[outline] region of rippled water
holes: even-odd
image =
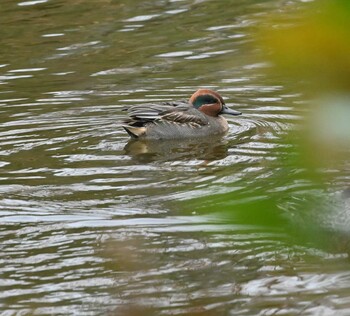
[[[302,178],[297,168],[286,169],[280,159],[289,149],[280,137],[298,122],[305,101],[297,89],[287,88],[283,80],[265,75],[270,64],[261,59],[259,49],[251,46],[251,29],[268,13],[300,5],[303,1],[194,1],[190,0],[176,1],[18,1],[2,0],[1,31],[2,35],[0,89],[1,118],[0,141],[1,169],[0,232],[1,248],[0,309],[6,315],[64,315],[133,314],[123,307],[151,306],[150,314],[178,315],[182,314],[239,315],[348,315],[350,311],[349,297],[348,226],[348,196],[336,194],[324,206],[337,204],[335,219],[320,220],[321,207],[304,214],[309,204],[303,192],[310,191],[310,200],[317,198],[319,188]],[[231,106],[243,112],[241,117],[228,118],[231,130],[225,138],[176,142],[131,142],[120,126],[124,107],[138,103],[186,99],[199,87],[211,88],[220,92]],[[338,185],[344,187],[350,177],[333,170]],[[318,240],[336,238],[328,247]]]

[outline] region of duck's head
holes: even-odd
[[[224,101],[222,97],[216,92],[208,89],[199,89],[192,95],[189,101],[193,107],[199,110],[205,114],[209,116],[216,117],[221,114],[238,115],[242,114],[241,112],[231,109],[226,106]]]

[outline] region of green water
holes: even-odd
[[[297,83],[267,73],[270,64],[255,45],[253,31],[267,14],[303,5],[300,1],[266,1],[248,0],[226,1],[114,1],[110,0],[70,1],[18,1],[2,0],[0,26],[0,125],[0,311],[7,315],[129,315],[148,313],[154,315],[350,315],[350,277],[348,255],[349,199],[342,192],[349,182],[349,175],[341,170],[332,170],[332,183],[319,183],[305,173],[291,157],[293,151],[283,137],[298,121],[306,103]],[[200,86],[217,90],[232,107],[243,112],[243,116],[228,118],[230,130],[224,138],[154,143],[131,142],[120,126],[124,107],[139,103],[186,99]]]

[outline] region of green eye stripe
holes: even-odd
[[[196,98],[193,103],[193,106],[196,108],[198,108],[205,104],[211,104],[218,103],[219,100],[213,96],[212,95],[204,94],[206,95],[201,95]]]

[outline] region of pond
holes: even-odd
[[[6,315],[265,315],[350,315],[350,274],[348,257],[349,197],[343,189],[349,182],[350,174],[332,169],[332,192],[325,194],[324,188],[307,177],[299,166],[286,158],[290,156],[291,147],[282,137],[299,122],[307,102],[298,86],[281,77],[266,74],[270,64],[253,43],[254,37],[251,28],[256,27],[266,15],[302,5],[309,1],[253,0],[220,1],[174,0],[115,1],[111,0],[51,0],[24,1],[2,0],[1,7],[0,120],[0,231],[1,251],[0,310]],[[137,104],[188,99],[200,86],[218,91],[232,108],[242,111],[241,117],[227,117],[230,129],[225,137],[184,141],[132,142],[121,126],[125,107]]]

